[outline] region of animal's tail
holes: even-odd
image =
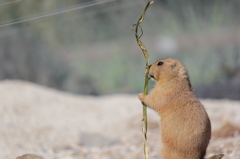
[[[206,159],[220,159],[225,155],[223,154],[219,154],[217,155],[211,156],[213,157],[205,158]]]

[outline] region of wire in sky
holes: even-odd
[[[20,0],[16,0],[14,1],[2,3],[1,2],[0,6],[10,4],[12,3],[22,1]]]
[[[76,10],[90,7],[98,5],[103,4],[114,1],[116,0],[105,0],[103,1],[95,2],[82,5],[77,6],[72,8],[58,11],[51,13],[38,16],[36,16],[31,18],[23,19],[18,21],[12,22],[5,24],[0,25],[0,28],[3,27],[16,24],[29,21],[38,19],[46,17],[55,15],[68,12]]]
[[[70,20],[69,18],[65,16],[66,17],[61,17],[61,21],[64,22],[69,21],[78,20],[78,18],[88,15],[92,15],[100,13],[106,13],[106,12],[110,14],[112,14],[109,12],[120,11],[118,10],[123,10],[131,8],[136,7],[137,4],[142,4],[138,2],[140,1],[138,0],[132,0],[125,3],[123,3],[116,5],[112,5],[107,7],[103,7],[99,9],[95,10],[88,11],[83,13],[84,14],[78,15],[71,15],[71,16]]]

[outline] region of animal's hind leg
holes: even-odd
[[[165,147],[163,147],[161,151],[162,157],[161,159],[185,159],[187,158],[178,153],[173,149]]]
[[[199,151],[190,151],[192,150],[185,151],[181,151],[171,147],[163,147],[161,153],[162,151],[162,159],[203,159],[205,153],[201,153],[200,155]],[[212,159],[211,157],[210,159]],[[217,157],[216,159],[218,159]]]

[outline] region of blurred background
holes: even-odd
[[[92,95],[100,95],[126,93],[137,93],[142,92],[144,82],[145,60],[139,47],[136,43],[134,33],[131,26],[136,23],[148,1],[144,0],[30,0],[0,0],[0,80],[11,79],[18,79],[37,83],[49,87],[77,94]],[[234,0],[162,0],[155,0],[146,13],[144,22],[142,23],[143,33],[141,39],[150,54],[150,64],[161,58],[176,58],[180,60],[187,66],[194,89],[198,97],[205,98],[224,98],[240,100],[240,0]],[[150,82],[151,88],[154,83]]]

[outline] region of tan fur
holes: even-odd
[[[43,157],[32,154],[26,154],[21,156],[20,156],[15,159],[43,159]]]
[[[162,159],[203,159],[205,155],[206,151],[211,135],[211,124],[208,116],[203,106],[195,96],[189,79],[188,72],[184,65],[180,61],[173,59],[163,59],[159,60],[150,66],[149,74],[153,79],[156,83],[154,88],[149,95],[139,94],[139,99],[144,103],[150,108],[154,110],[161,116],[161,120],[160,124],[161,128],[161,137],[163,144],[161,151],[162,155]],[[160,61],[164,63],[159,66],[157,65]]]

